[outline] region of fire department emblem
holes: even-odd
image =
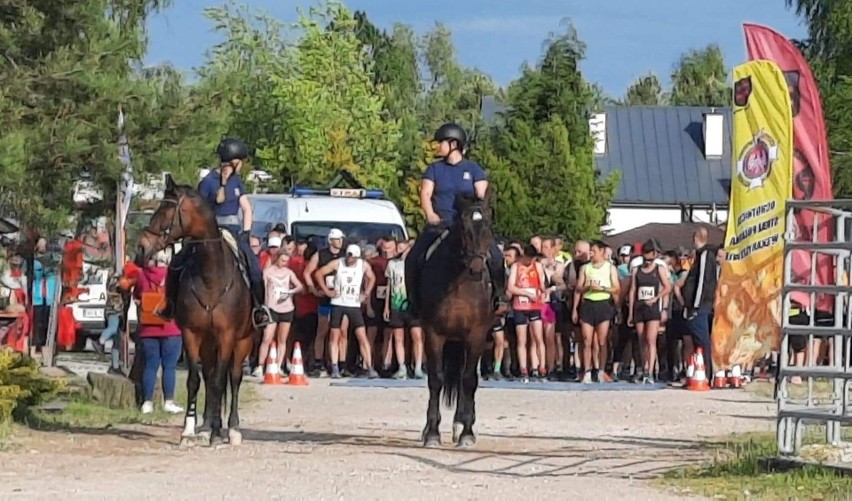
[[[771,172],[772,166],[778,157],[778,147],[776,141],[770,136],[765,131],[761,130],[754,136],[753,140],[742,149],[738,158],[737,165],[737,174],[740,181],[750,189],[761,188]]]

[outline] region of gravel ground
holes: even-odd
[[[145,498],[190,499],[390,499],[552,499],[570,495],[601,499],[680,499],[651,486],[647,480],[673,466],[707,459],[700,442],[731,433],[774,429],[774,404],[742,391],[697,393],[680,390],[596,392],[483,389],[478,394],[478,443],[473,450],[457,450],[449,444],[452,412],[444,410],[444,448],[423,450],[419,442],[428,395],[424,388],[346,388],[329,386],[327,380],[312,380],[309,387],[259,386],[260,399],[243,411],[244,444],[237,447],[179,449],[180,420],[161,426],[119,425],[105,429],[85,429],[68,432],[27,432],[12,451],[0,454],[0,498],[140,499]]]

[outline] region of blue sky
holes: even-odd
[[[741,23],[747,21],[771,26],[791,38],[803,38],[807,30],[794,13],[786,9],[784,0],[349,0],[344,3],[351,9],[365,10],[372,21],[380,27],[389,29],[396,21],[410,25],[419,33],[425,32],[438,21],[447,24],[453,31],[460,62],[467,66],[476,67],[491,75],[498,84],[505,85],[517,76],[524,61],[536,62],[542,53],[543,44],[549,33],[561,31],[561,19],[570,18],[587,46],[587,58],[582,67],[587,78],[602,85],[606,93],[615,97],[622,96],[630,82],[649,71],[657,73],[667,85],[672,68],[682,51],[716,42],[721,46],[729,67],[745,60]],[[203,63],[205,51],[219,40],[202,13],[204,7],[224,4],[223,0],[175,0],[175,5],[149,20],[150,49],[147,62],[154,64],[168,61],[187,72]],[[242,0],[244,4],[262,9],[284,21],[295,21],[297,6],[314,5],[312,0]]]

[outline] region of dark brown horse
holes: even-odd
[[[474,397],[478,385],[477,364],[484,351],[487,335],[495,320],[486,260],[493,239],[491,207],[488,201],[461,197],[456,200],[459,215],[457,222],[424,265],[420,287],[422,301],[421,320],[426,333],[427,349],[428,383],[430,394],[426,425],[423,431],[424,446],[431,447],[440,446],[440,395],[443,390],[446,405],[450,407],[456,402],[456,410],[453,425],[453,440],[459,447],[471,447],[476,443],[473,428],[475,417]]]
[[[243,438],[239,430],[239,391],[242,380],[242,364],[250,352],[256,332],[252,325],[251,314],[252,304],[250,290],[242,275],[237,257],[219,232],[212,208],[195,190],[188,186],[179,186],[167,175],[164,197],[140,238],[137,260],[146,264],[154,253],[178,241],[182,241],[182,252],[190,253],[184,267],[179,270],[180,278],[174,318],[182,331],[184,347],[189,369],[187,384],[188,402],[181,445],[191,445],[196,437],[196,405],[201,373],[204,377],[206,398],[203,421],[197,437],[211,445],[222,442],[222,408],[228,380],[231,388],[230,412],[228,422],[228,437],[231,444],[238,445]]]

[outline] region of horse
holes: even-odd
[[[472,447],[476,440],[473,430],[475,419],[475,393],[478,385],[477,364],[485,349],[487,336],[495,321],[487,262],[487,257],[493,240],[490,195],[483,200],[460,195],[456,200],[458,211],[458,222],[441,236],[442,242],[429,250],[433,255],[425,260],[419,289],[421,300],[420,320],[426,334],[428,385],[430,394],[426,424],[422,434],[423,445],[427,447],[440,447],[440,399],[442,391],[447,408],[457,403],[453,426],[453,441],[460,447]]]
[[[156,252],[182,240],[182,253],[189,253],[183,267],[169,270],[180,274],[175,311],[175,320],[182,332],[184,348],[189,371],[187,382],[188,402],[180,444],[189,447],[196,439],[211,446],[223,443],[222,410],[228,380],[230,384],[231,395],[227,437],[231,445],[238,445],[242,442],[239,413],[239,393],[243,375],[242,363],[250,353],[257,333],[251,320],[252,302],[250,288],[243,276],[243,260],[219,231],[212,206],[190,186],[177,185],[167,174],[164,196],[138,241],[137,265],[147,263]],[[206,399],[202,424],[196,436],[196,406],[201,373],[204,379]]]

